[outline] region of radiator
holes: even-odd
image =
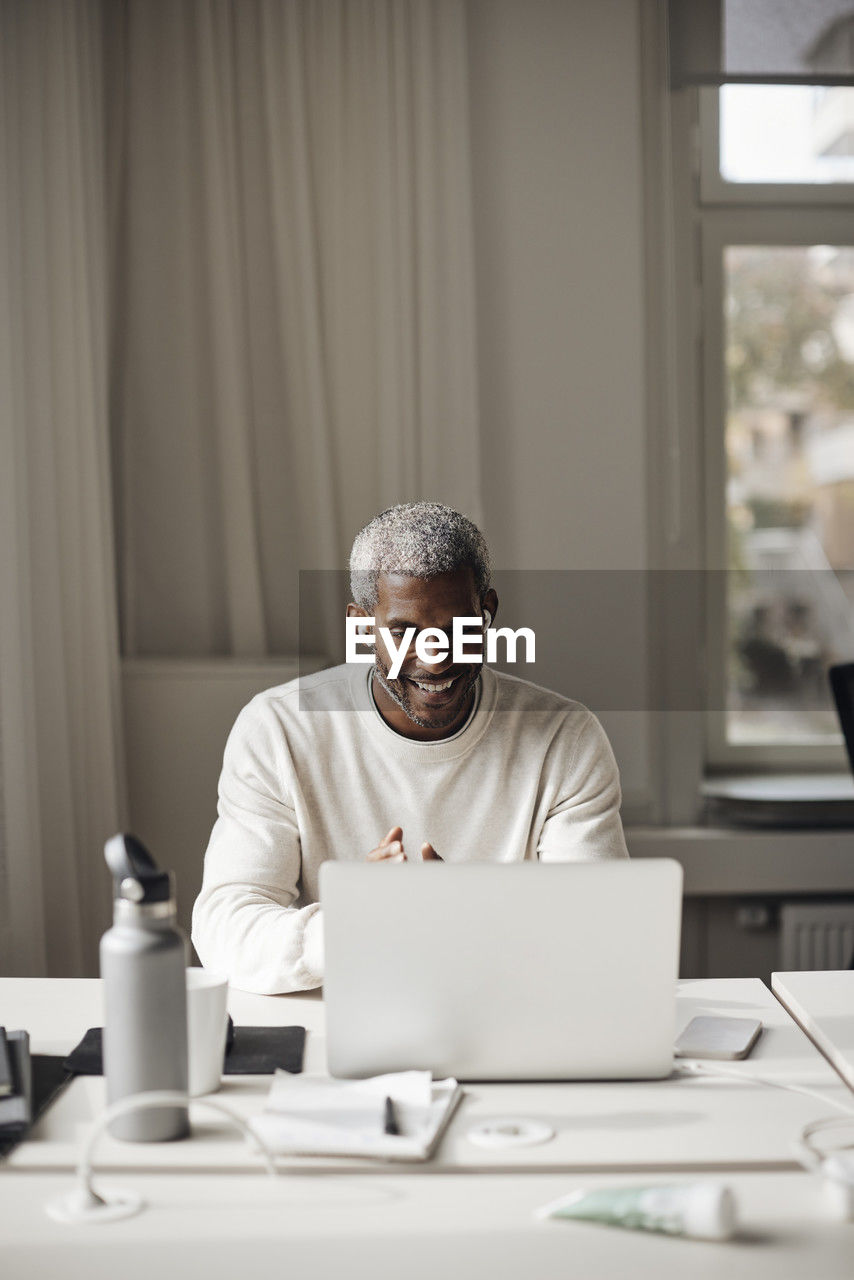
[[[854,901],[820,903],[786,903],[781,906],[780,967],[782,971],[829,970],[848,969],[854,961]]]

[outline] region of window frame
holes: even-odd
[[[699,149],[699,205],[735,205],[784,207],[789,206],[815,207],[854,206],[854,182],[836,183],[754,183],[734,182],[724,179],[720,171],[720,123],[719,92],[718,88],[700,88],[699,93],[698,143]]]
[[[727,741],[725,704],[727,645],[726,592],[725,570],[727,561],[725,420],[727,407],[726,398],[723,252],[729,245],[854,245],[854,184],[747,184],[727,182],[720,177],[718,91],[704,89],[699,92],[698,157],[693,216],[699,261],[700,401],[698,418],[701,432],[705,498],[704,559],[707,570],[704,597],[708,707],[705,719],[704,775],[743,769],[760,772],[827,770],[847,772],[848,766],[841,733],[833,741],[774,744],[734,744]]]

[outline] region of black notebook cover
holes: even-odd
[[[253,1027],[238,1026],[229,1028],[223,1071],[224,1075],[257,1074],[272,1074],[280,1068],[294,1074],[301,1073],[302,1069],[306,1034],[305,1028],[300,1026],[280,1027],[271,1026]],[[99,1075],[103,1073],[102,1054],[102,1028],[90,1028],[81,1041],[64,1061],[66,1069],[76,1074]]]

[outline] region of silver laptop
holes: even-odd
[[[668,858],[595,863],[443,864],[324,863],[319,874],[324,919],[328,1067],[333,1076],[358,1077],[406,1069],[429,1069],[438,1077],[453,1076],[465,1080],[552,1080],[666,1077],[672,1068],[681,911],[682,868]]]

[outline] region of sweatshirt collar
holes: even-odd
[[[364,729],[384,752],[399,758],[426,763],[444,761],[464,756],[480,741],[493,715],[497,689],[494,673],[484,665],[481,670],[479,699],[473,712],[462,728],[448,738],[426,741],[408,738],[398,733],[387,724],[376,707],[370,688],[373,666],[367,667],[353,664],[350,689],[354,710],[360,715]]]

